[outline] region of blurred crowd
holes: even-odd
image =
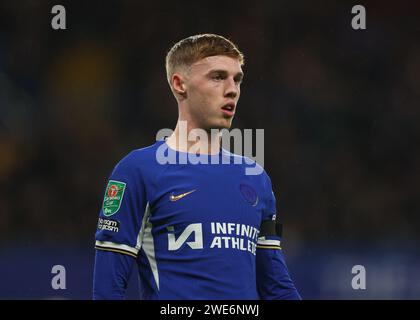
[[[419,189],[420,91],[420,5],[364,1],[367,12],[367,29],[356,31],[351,28],[351,5],[327,0],[321,5],[288,1],[208,3],[190,2],[176,3],[127,1],[73,1],[66,4],[67,30],[53,30],[50,26],[52,1],[3,1],[0,5],[0,243],[45,243],[81,245],[93,244],[97,218],[107,178],[116,163],[131,150],[153,144],[157,131],[162,128],[174,128],[177,118],[177,108],[166,81],[164,65],[165,54],[172,44],[189,35],[208,32],[222,34],[237,43],[246,56],[245,77],[234,128],[265,128],[265,168],[272,179],[279,214],[285,225],[285,237],[296,246],[312,243],[339,243],[388,244],[418,240],[420,223]]]

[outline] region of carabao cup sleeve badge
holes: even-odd
[[[105,193],[102,209],[103,209],[103,214],[108,217],[116,213],[120,209],[124,194],[126,187],[126,183],[118,181],[113,180],[109,180]]]

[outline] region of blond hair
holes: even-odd
[[[220,35],[212,34],[199,34],[181,40],[174,45],[172,47],[166,55],[166,69],[168,82],[171,83],[171,78],[177,68],[190,66],[194,63],[204,58],[211,56],[222,55],[237,58],[242,65],[244,65],[244,56],[233,42]]]

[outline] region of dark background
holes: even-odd
[[[182,38],[199,33],[217,33],[232,39],[246,55],[245,77],[233,128],[265,129],[265,168],[271,177],[278,204],[278,212],[284,223],[284,247],[291,273],[304,298],[420,298],[419,257],[416,250],[420,224],[419,188],[420,138],[420,3],[404,1],[374,2],[309,1],[221,2],[180,1],[174,2],[146,1],[18,1],[0,2],[0,278],[0,298],[90,298],[94,237],[98,214],[107,178],[115,164],[131,150],[153,144],[158,129],[175,127],[178,109],[166,81],[164,58],[169,47]],[[51,290],[51,266],[62,263],[68,272],[67,290]],[[351,289],[351,267],[358,264],[365,265],[367,272],[367,290]],[[67,30],[53,30],[51,9],[57,3],[66,7]],[[367,14],[367,30],[353,30],[351,7],[364,4]]]

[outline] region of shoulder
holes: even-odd
[[[152,145],[145,147],[133,150],[121,159],[117,164],[114,169],[114,171],[124,172],[141,171],[149,169],[156,164],[156,151],[160,144],[162,144],[162,141],[158,141]]]
[[[245,169],[246,175],[253,176],[258,180],[262,181],[266,184],[266,181],[271,183],[271,181],[267,173],[263,167],[262,165],[261,165],[253,159],[249,157],[232,153],[225,149],[222,149],[223,155],[225,157],[229,157],[233,160],[230,161],[234,163],[240,165]]]

